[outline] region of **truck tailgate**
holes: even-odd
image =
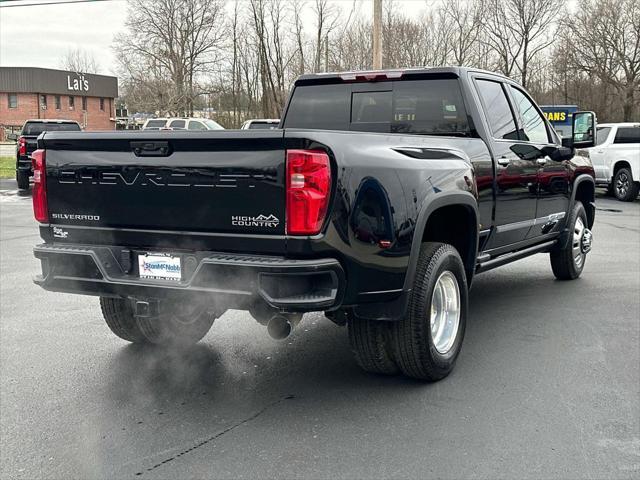
[[[285,155],[282,131],[223,131],[202,133],[187,132],[47,133],[41,141],[46,150],[47,186],[50,223],[56,225],[190,232],[206,232],[269,235],[285,235]]]

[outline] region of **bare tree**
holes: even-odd
[[[316,15],[316,33],[315,44],[314,67],[314,71],[317,72],[323,71],[321,66],[323,57],[325,57],[325,72],[327,69],[327,58],[329,36],[335,29],[339,25],[340,11],[335,4],[330,4],[328,0],[314,0],[313,9]]]
[[[60,66],[65,70],[85,73],[96,74],[100,72],[100,67],[94,56],[89,52],[80,48],[73,49],[69,49],[61,59]]]
[[[442,3],[440,17],[446,24],[450,33],[449,37],[451,61],[456,65],[461,65],[474,64],[479,55],[479,40],[483,27],[482,17],[485,0],[466,1],[460,0],[451,0]]]
[[[485,28],[489,30],[488,34],[483,37],[498,57],[497,67],[508,77],[518,72],[523,87],[527,86],[530,63],[543,51],[552,44],[553,38],[550,34],[553,26],[564,3],[564,0],[487,0],[485,11]]]
[[[636,0],[584,0],[573,16],[567,17],[564,39],[568,45],[567,58],[579,72],[596,78],[613,88],[623,100],[623,120],[632,121],[638,106],[637,98],[640,93],[640,3]]]
[[[306,72],[333,70],[359,70],[372,68],[372,34],[371,9],[363,7],[362,0],[338,1],[326,0],[129,0],[130,10],[127,32],[115,42],[119,58],[121,85],[130,108],[177,114],[190,113],[195,108],[212,107],[216,120],[229,127],[236,127],[247,118],[280,116],[294,79]],[[635,0],[582,0],[578,3],[569,3],[565,11],[559,10],[566,0],[428,0],[423,3],[383,0],[383,68],[457,64],[500,71],[521,81],[537,100],[546,103],[574,103],[597,112],[600,119],[615,121],[637,118],[640,92],[639,1]],[[562,29],[556,29],[562,17]]]
[[[223,15],[223,0],[159,0],[151,2],[144,0],[128,0],[128,17],[126,23],[126,32],[117,36],[115,40],[115,47],[125,81],[150,88],[159,83],[166,84],[167,79],[170,85],[169,98],[158,105],[172,113],[185,114],[192,114],[194,100],[198,94],[196,82],[198,76],[204,74],[216,61],[226,34]]]

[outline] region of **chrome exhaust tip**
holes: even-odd
[[[302,315],[298,314],[276,314],[270,318],[267,324],[267,331],[271,338],[278,340],[284,340],[289,336],[297,324],[301,321]]]

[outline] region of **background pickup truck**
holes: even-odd
[[[357,362],[367,371],[438,381],[450,372],[460,351],[466,325],[468,290],[475,274],[536,253],[550,252],[552,271],[559,280],[579,277],[591,246],[594,217],[594,171],[588,158],[575,155],[575,149],[594,145],[595,117],[590,111],[574,114],[575,137],[564,146],[523,88],[504,77],[482,71],[454,67],[388,71],[306,75],[296,81],[279,130],[195,132],[46,133],[38,138],[38,149],[34,154],[34,211],[44,243],[34,248],[43,270],[34,281],[47,290],[100,296],[103,315],[112,332],[128,341],[170,345],[196,342],[206,334],[215,319],[230,307],[248,310],[276,338],[286,337],[305,311],[322,311],[335,323],[346,325]]]
[[[594,166],[597,185],[606,186],[610,192],[619,200],[628,202],[633,201],[637,198],[640,191],[640,123],[612,123],[610,124],[598,124],[596,146],[587,150]]]
[[[19,135],[10,136],[11,139],[16,140],[16,179],[19,190],[29,190],[29,179],[33,175],[32,168],[31,154],[36,148],[36,140],[39,135],[45,131],[73,131],[78,132],[81,130],[80,126],[77,122],[68,120],[38,119],[33,119],[25,122]]]

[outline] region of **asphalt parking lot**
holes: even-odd
[[[476,478],[640,478],[640,200],[628,205],[599,195],[593,247],[581,279],[571,282],[554,281],[547,255],[538,255],[477,277],[471,295],[471,315],[461,356],[453,375],[435,385],[362,373],[351,358],[346,331],[317,314],[308,315],[291,338],[277,343],[245,313],[231,310],[218,320],[206,338],[190,351],[169,353],[130,345],[111,334],[102,320],[97,298],[44,292],[30,281],[40,269],[30,250],[39,240],[29,198],[16,195],[10,181],[0,182],[0,477],[5,478]]]

